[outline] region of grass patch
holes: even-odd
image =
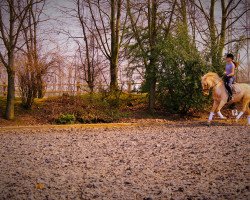
[[[70,114],[63,114],[61,115],[55,120],[57,124],[72,124],[74,123],[76,119],[74,115]]]

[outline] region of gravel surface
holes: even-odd
[[[250,127],[242,126],[217,126],[207,127],[200,125],[195,126],[187,125],[165,125],[123,127],[113,128],[109,127],[105,128],[49,128],[38,130],[33,129],[10,130],[0,131],[0,199],[12,200],[19,199],[49,200],[80,199],[139,199],[144,200],[167,199],[198,199],[202,200],[209,199],[228,199],[233,200],[250,199],[250,170],[249,145]]]

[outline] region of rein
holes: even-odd
[[[220,80],[212,87],[210,88],[214,89],[214,87],[215,87],[221,82],[225,82],[223,81],[224,75],[220,76],[222,77],[218,77],[222,80]]]
[[[223,80],[219,80],[212,88],[212,89],[217,86],[220,82],[223,82]]]

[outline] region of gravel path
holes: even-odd
[[[144,200],[167,199],[199,199],[203,200],[208,199],[250,199],[250,160],[249,156],[250,134],[250,127],[242,126],[217,126],[207,127],[199,125],[195,126],[185,125],[164,125],[123,127],[115,128],[85,128],[51,129],[34,130],[26,129],[18,130],[0,131],[0,200],[31,199],[37,200],[92,199],[139,199]]]

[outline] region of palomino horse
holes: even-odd
[[[213,100],[214,100],[212,109],[209,116],[208,121],[209,125],[212,120],[216,112],[221,119],[226,119],[222,114],[220,110],[221,110],[223,106],[227,103],[228,95],[223,81],[218,75],[218,74],[211,72],[209,72],[203,76],[201,81],[202,83],[203,94],[207,96],[207,94],[208,96],[210,91],[212,88],[213,94]],[[242,102],[242,110],[237,116],[235,121],[239,120],[242,115],[246,112],[247,112],[248,116],[248,125],[250,125],[250,85],[248,84],[237,84],[237,88],[239,88],[239,92],[233,95],[233,99],[228,103],[235,103],[243,101]]]

